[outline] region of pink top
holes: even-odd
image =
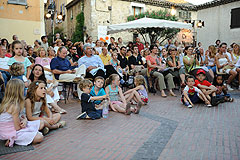
[[[36,57],[35,62],[35,64],[39,64],[43,66],[50,65],[51,59],[47,57],[42,58],[40,57]]]
[[[9,147],[13,147],[13,145],[17,135],[14,125],[13,119],[11,117],[9,113],[5,112],[6,113],[2,113],[0,117],[0,139],[3,140],[10,140]]]

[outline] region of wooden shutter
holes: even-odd
[[[234,28],[240,28],[240,8],[235,8],[231,10],[231,23],[230,27],[231,29]]]

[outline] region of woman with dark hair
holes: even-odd
[[[66,113],[66,111],[58,106],[57,103],[58,102],[60,98],[57,87],[58,84],[52,80],[47,80],[44,73],[44,67],[39,64],[34,65],[34,66],[30,75],[29,78],[31,81],[32,82],[37,80],[41,80],[45,82],[47,86],[46,94],[46,98],[47,104],[49,104],[53,108],[55,112],[64,113]]]
[[[200,69],[203,69],[200,66],[200,62],[198,60],[197,55],[195,52],[193,55],[193,47],[191,46],[186,46],[184,50],[185,54],[185,57],[184,55],[183,60],[185,68],[186,73],[188,73],[188,74],[196,76],[197,71]],[[206,75],[207,79],[209,82],[213,82],[213,78],[208,71],[206,71]]]
[[[133,51],[133,42],[130,41],[127,46],[127,49]]]
[[[1,39],[1,45],[5,46],[6,50],[8,50],[9,44],[8,40],[4,38],[5,39]]]
[[[160,92],[161,92],[161,96],[165,98],[167,97],[164,90],[166,89],[166,83],[168,84],[168,87],[170,95],[176,97],[176,96],[173,91],[173,88],[175,88],[175,84],[174,83],[172,74],[169,71],[166,67],[167,66],[163,63],[161,58],[157,55],[158,53],[158,49],[157,45],[151,45],[150,48],[150,55],[146,56],[147,63],[148,69],[148,73],[150,73],[150,76],[153,77],[157,78]],[[152,87],[151,90],[153,90]],[[166,79],[166,82],[165,81]]]

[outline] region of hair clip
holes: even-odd
[[[36,82],[37,87],[39,84],[39,82]]]

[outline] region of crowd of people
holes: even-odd
[[[228,47],[226,43],[217,40],[216,44],[210,45],[205,52],[200,41],[195,48],[188,43],[181,43],[176,40],[173,44],[170,38],[165,46],[161,46],[157,40],[154,44],[144,44],[140,42],[140,38],[137,37],[135,43],[131,42],[125,44],[120,36],[117,40],[111,36],[109,44],[98,40],[94,43],[91,36],[87,38],[85,42],[78,42],[74,43],[70,40],[61,39],[60,34],[56,34],[55,38],[55,42],[51,47],[48,43],[47,36],[42,36],[40,40],[34,41],[34,46],[28,45],[24,40],[19,41],[17,36],[13,34],[13,40],[10,44],[7,39],[1,39],[0,52],[0,98],[1,102],[0,113],[0,139],[6,140],[6,146],[12,147],[14,143],[21,145],[27,145],[31,143],[40,143],[43,139],[43,135],[47,134],[49,130],[64,127],[67,123],[61,120],[61,114],[68,113],[58,105],[58,101],[65,98],[61,92],[60,84],[58,80],[77,83],[76,91],[73,92],[73,96],[78,97],[81,101],[82,112],[76,119],[98,119],[107,114],[109,110],[127,115],[139,113],[142,106],[149,102],[148,92],[155,94],[158,89],[163,98],[167,98],[166,89],[170,90],[168,95],[178,97],[175,93],[177,89],[181,91],[181,102],[189,108],[193,108],[194,104],[203,102],[209,107],[216,106],[220,103],[233,101],[228,91],[232,91],[235,88],[239,89],[240,83],[240,61],[239,57],[240,53],[240,48],[238,44],[234,43]]]

